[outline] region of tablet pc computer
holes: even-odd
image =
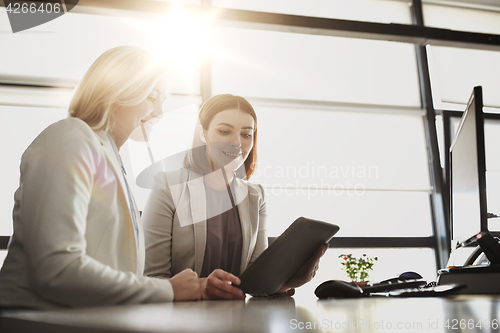
[[[323,244],[328,242],[340,229],[338,225],[303,217],[299,217],[278,237],[274,240],[268,248],[249,266],[245,270],[239,277],[241,281],[240,285],[235,286],[250,294],[273,294],[311,259],[317,249]]]

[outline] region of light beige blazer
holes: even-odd
[[[187,268],[191,268],[199,275],[202,269],[206,244],[206,205],[205,188],[202,175],[182,169],[174,172],[163,172],[158,174],[155,179],[158,188],[152,190],[149,197],[143,213],[143,217],[146,247],[146,255],[145,274],[157,277],[168,278]],[[241,272],[261,254],[268,246],[266,230],[266,207],[263,188],[259,185],[249,183],[235,177],[235,195],[242,231],[242,247]]]
[[[105,132],[95,132],[82,120],[70,117],[49,126],[35,139],[22,155],[20,185],[15,194],[15,204],[13,214],[14,231],[0,276],[0,305],[44,308],[57,307],[68,307],[172,301],[173,297],[172,286],[168,280],[143,277],[144,259],[144,239],[141,224],[139,220],[139,236],[137,245],[128,203],[128,198],[120,163]]]

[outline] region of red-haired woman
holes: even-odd
[[[238,277],[268,246],[266,230],[266,203],[262,186],[247,182],[255,170],[257,159],[257,116],[249,102],[242,97],[225,94],[212,97],[203,105],[198,118],[199,122],[193,140],[193,146],[185,157],[183,168],[177,171],[160,173],[156,177],[157,187],[151,193],[143,214],[146,242],[146,262],[145,275],[168,278],[187,268],[191,268],[202,278],[203,298],[208,299],[215,298],[244,299],[243,291],[227,283],[240,284]],[[310,280],[316,271],[319,259],[326,249],[324,245],[303,270],[283,286],[278,292],[293,294],[293,289]]]

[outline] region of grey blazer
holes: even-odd
[[[20,185],[15,194],[15,205],[13,213],[14,231],[0,276],[0,306],[15,306],[45,308],[87,306],[172,301],[174,296],[170,282],[162,279],[154,279],[143,276],[144,262],[144,240],[140,220],[138,243],[136,239],[121,166],[104,131],[95,132],[84,122],[77,118],[69,117],[50,126],[41,133],[22,155]]]
[[[143,217],[146,246],[146,252],[145,275],[167,278],[173,276],[186,268],[190,268],[200,275],[203,264],[206,242],[206,207],[205,188],[202,175],[183,169],[172,172],[164,172],[157,174],[155,181],[158,186],[152,190],[149,197],[143,213]],[[241,223],[243,243],[242,247],[241,272],[261,254],[268,246],[266,230],[266,206],[264,196],[264,190],[261,185],[252,184],[235,177],[235,197]]]

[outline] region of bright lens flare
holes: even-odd
[[[161,20],[155,22],[151,27],[150,32],[153,38],[155,46],[154,50],[160,61],[181,74],[184,80],[190,80],[195,78],[199,73],[201,62],[205,56],[212,54],[212,48],[209,36],[209,31],[211,16],[207,15],[192,15],[175,6],[168,16]]]

